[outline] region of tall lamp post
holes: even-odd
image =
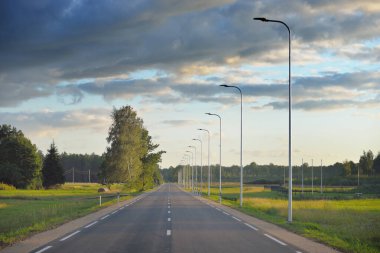
[[[202,141],[199,139],[195,138],[191,140],[198,141],[199,141],[201,145],[201,149],[200,164],[200,182],[201,180],[200,187],[200,195],[202,195],[203,181],[203,174],[202,165],[203,167],[202,160],[202,152],[203,154]]]
[[[220,149],[219,152],[220,150],[219,159],[220,157],[219,162],[220,166],[219,171],[219,203],[221,203],[222,196],[221,183],[221,166],[222,168],[221,161],[221,144],[222,146],[221,141],[221,125],[222,123],[221,116],[217,114],[211,113],[204,113],[211,116],[215,116],[219,118],[220,126],[220,141],[219,145]]]
[[[193,155],[192,151],[187,150],[186,152],[191,154],[191,166],[192,164],[191,169],[191,187],[193,193],[194,191],[194,166]]]
[[[237,86],[222,84],[224,85],[219,85],[222,87],[233,88],[237,89],[240,93],[241,101],[240,99],[241,110],[240,117],[241,115],[240,130],[240,207],[242,207],[243,201],[243,174],[242,155],[242,139],[243,141],[242,134],[242,124],[243,120],[242,111],[242,105],[243,97],[241,89]]]
[[[288,67],[289,65],[289,85],[288,90],[289,102],[288,106],[289,114],[289,148],[288,146],[289,152],[289,179],[288,200],[288,222],[292,222],[292,165],[291,138],[292,127],[291,126],[291,111],[292,113],[291,100],[292,95],[291,88],[291,32],[289,26],[284,22],[279,20],[275,20],[267,19],[263,17],[257,17],[259,18],[254,18],[254,20],[258,20],[264,22],[269,22],[280,23],[286,27],[288,31],[288,48],[289,56],[288,58],[289,62]]]
[[[191,148],[195,149],[194,150],[194,156],[195,172],[195,188],[197,194],[198,192],[198,183],[197,168],[196,152],[196,147],[194,146],[189,145],[188,147]]]
[[[210,132],[206,129],[198,129],[198,130],[207,132],[208,134],[208,196],[210,196]]]

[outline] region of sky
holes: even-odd
[[[167,152],[162,158],[161,168],[179,165],[190,144],[197,146],[197,164],[201,162],[200,143],[191,139],[202,139],[202,163],[207,164],[207,134],[196,129],[202,128],[210,130],[210,163],[219,163],[219,121],[217,117],[205,115],[206,112],[219,114],[222,119],[222,165],[240,165],[240,97],[237,90],[218,86],[222,84],[239,86],[243,94],[243,164],[288,164],[288,32],[282,24],[253,21],[254,16],[284,21],[291,28],[292,68],[292,163],[300,166],[302,159],[310,164],[312,160],[329,164],[350,160],[357,161],[364,150],[380,151],[380,2],[371,0],[296,0],[292,1],[274,0],[253,1],[209,0],[176,1],[172,0],[152,0],[104,1],[66,0],[56,1],[2,0],[0,4],[0,124],[10,124],[21,130],[41,151],[46,152],[53,139],[60,152],[102,154],[108,145],[106,139],[113,109],[130,104],[142,119],[154,142]]]

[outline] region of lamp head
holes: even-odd
[[[230,86],[225,84],[222,84],[218,86],[225,87],[230,87]]]
[[[207,113],[209,112],[205,113],[207,115],[211,115],[211,113]]]
[[[252,19],[257,20],[264,22],[268,22],[268,20],[266,18],[262,17],[257,17]]]

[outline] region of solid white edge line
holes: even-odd
[[[236,217],[232,216],[232,218],[240,222],[242,221]]]
[[[107,215],[102,217],[101,220],[102,220],[110,216],[109,214]]]
[[[258,228],[255,227],[247,223],[244,223],[245,225],[252,229],[256,231],[258,231]]]
[[[288,245],[283,242],[275,238],[270,235],[266,234],[263,234],[266,236],[276,242],[284,246]]]
[[[166,235],[169,236],[171,235],[171,230],[167,230],[167,231]]]
[[[61,239],[60,240],[60,241],[64,241],[75,235],[81,231],[79,230]]]
[[[40,250],[34,253],[41,253],[53,247],[51,246],[47,246],[45,247]]]
[[[95,221],[85,226],[85,228],[88,228],[96,224],[98,221]]]

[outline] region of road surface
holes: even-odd
[[[76,252],[87,253],[107,252],[111,253],[132,252],[136,253],[161,252],[187,253],[194,252],[221,253],[226,252],[250,252],[271,253],[278,252],[285,253],[289,252],[293,253],[302,252],[295,247],[272,236],[230,214],[210,204],[205,203],[178,188],[175,184],[165,184],[156,191],[139,198],[127,205],[123,206],[112,212],[37,249],[32,252],[39,253],[72,253]]]

